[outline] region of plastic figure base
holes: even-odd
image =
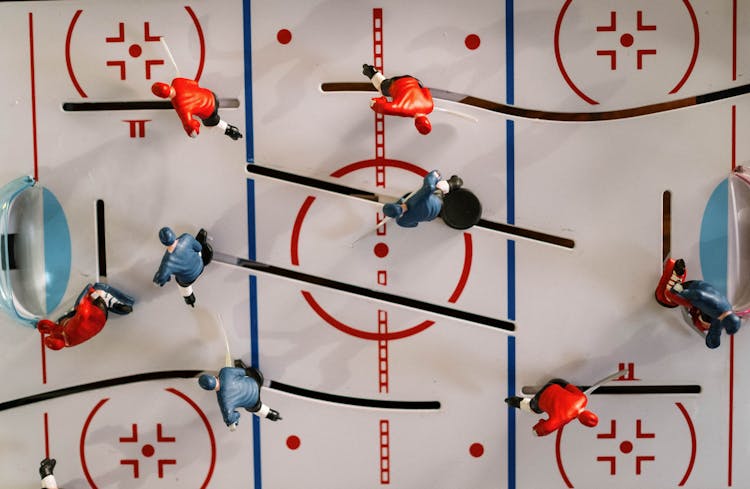
[[[667,291],[671,289],[676,283],[684,281],[686,277],[685,265],[683,260],[675,260],[670,258],[665,261],[662,275],[655,291],[655,297],[658,303],[665,307],[674,308],[679,306],[670,300],[667,295]]]

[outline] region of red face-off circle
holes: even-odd
[[[139,45],[135,44],[133,44],[129,47],[128,51],[131,56],[135,58],[139,57],[142,53],[142,49]]]

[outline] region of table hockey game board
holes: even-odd
[[[750,334],[743,331],[709,351],[676,310],[661,308],[653,297],[664,257],[686,258],[689,278],[705,278],[732,296],[743,285],[729,252],[729,174],[750,158],[750,106],[745,92],[750,11],[746,2],[580,0],[472,1],[159,1],[144,2],[86,1],[1,2],[1,182],[29,174],[59,199],[70,231],[70,275],[59,311],[69,306],[83,285],[100,277],[136,298],[133,314],[110,320],[100,335],[75,348],[45,352],[37,332],[2,315],[0,354],[7,377],[0,402],[0,487],[38,488],[37,465],[45,455],[57,458],[56,478],[63,488],[446,488],[747,487],[750,471],[741,461],[750,448],[744,407],[750,399],[750,383],[743,374]],[[375,233],[382,198],[396,198],[418,187],[425,170],[459,175],[483,204],[482,222],[467,231],[452,230],[437,220],[409,230],[388,224]],[[592,430],[574,422],[546,438],[532,436],[536,416],[508,409],[502,399],[557,376],[583,386],[622,368],[627,372],[588,400],[601,422]],[[223,366],[225,350],[220,321],[226,330],[232,355],[264,371],[263,400],[284,416],[277,424],[245,414],[234,433],[224,426],[213,394],[200,390],[194,375]],[[238,142],[204,129],[196,139],[187,138],[174,111],[151,108],[150,84],[176,76],[159,38],[166,39],[180,73],[212,89],[222,101],[221,116],[246,135]],[[431,135],[418,135],[410,120],[379,117],[367,107],[373,93],[361,73],[362,63],[377,65],[388,76],[412,74],[433,90],[437,106],[475,117],[476,121],[435,110]],[[195,285],[197,308],[186,307],[171,283],[161,289],[150,282],[163,252],[156,231],[167,224],[178,233],[208,229],[218,256]]]

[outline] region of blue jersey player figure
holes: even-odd
[[[158,269],[152,281],[162,287],[174,275],[184,301],[193,308],[195,301],[192,285],[202,273],[205,266],[209,264],[213,256],[213,249],[207,241],[207,232],[202,228],[195,237],[185,233],[177,237],[171,228],[163,227],[159,232],[159,238],[162,244],[167,247]]]
[[[454,175],[448,180],[442,179],[440,174],[437,170],[433,170],[424,177],[422,187],[412,194],[403,197],[394,203],[386,203],[383,207],[383,214],[390,218],[394,218],[399,226],[414,228],[421,222],[431,221],[440,215],[443,205],[443,196],[448,193],[461,187],[463,183],[459,177]]]
[[[684,259],[674,260],[669,258],[665,263],[662,275],[655,293],[656,299],[662,306],[674,308],[680,306],[685,307],[695,328],[705,336],[706,345],[711,349],[719,347],[722,328],[729,335],[735,334],[741,326],[741,320],[726,297],[712,285],[702,280],[685,281],[687,272]]]
[[[223,367],[217,376],[206,374],[200,376],[198,382],[203,389],[216,391],[218,403],[225,423],[233,432],[239,422],[240,414],[237,409],[242,408],[260,417],[264,417],[272,421],[277,421],[282,419],[279,413],[261,402],[260,397],[260,388],[263,383],[263,376],[259,370],[251,367],[246,367],[241,360],[235,360],[235,367]]]
[[[54,468],[56,464],[56,459],[44,458],[40,463],[39,472],[41,480],[41,487],[44,489],[58,489],[57,483],[53,474]]]

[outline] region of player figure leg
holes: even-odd
[[[192,284],[188,284],[182,283],[178,280],[176,280],[180,293],[184,300],[187,305],[194,307],[195,302],[195,298],[192,287]]]

